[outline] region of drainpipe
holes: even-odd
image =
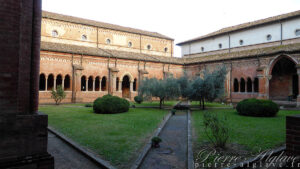
[[[232,60],[230,63],[231,68],[230,73],[230,85],[229,83],[230,87],[230,100],[232,105]]]

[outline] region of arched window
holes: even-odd
[[[106,80],[107,82],[105,75],[102,79],[101,84],[101,89],[102,91],[106,91],[107,89]]]
[[[239,90],[239,83],[237,79],[235,77],[234,82],[234,92],[238,92]]]
[[[64,89],[65,91],[69,91],[70,89],[70,83],[71,85],[70,80],[70,76],[68,75],[66,75],[64,81]]]
[[[111,44],[111,40],[110,39],[106,39],[106,42],[107,44]]]
[[[57,75],[56,80],[56,90],[58,86],[62,86],[62,75],[58,74],[60,75]]]
[[[240,45],[243,45],[244,43],[245,42],[241,39],[239,42]]]
[[[135,77],[133,84],[133,91],[137,91],[137,79]]]
[[[166,46],[164,49],[164,52],[168,52],[168,48]]]
[[[201,47],[201,51],[204,52],[204,47]]]
[[[88,81],[88,91],[93,91],[93,77],[91,76],[89,76]]]
[[[240,92],[245,92],[245,82],[244,78],[241,78],[240,85]]]
[[[270,34],[269,33],[266,37],[267,41],[270,41],[272,39],[272,35]]]
[[[222,49],[222,43],[219,43],[219,49]]]
[[[117,77],[116,80],[116,91],[119,91],[119,77]]]
[[[128,47],[132,47],[132,42],[128,42]]]
[[[46,79],[44,74],[40,74],[39,85],[39,90],[41,91],[45,91],[46,83]]]
[[[148,50],[152,50],[150,49],[152,48],[150,44],[148,44],[147,47]]]
[[[254,80],[254,92],[259,92],[259,80],[260,79],[256,78]]]
[[[100,89],[100,78],[98,75],[95,79],[95,91],[99,91]]]
[[[247,80],[247,92],[252,92],[252,81],[250,77],[248,77]]]
[[[86,78],[87,77],[83,76],[81,78],[81,91],[85,91],[86,89]]]
[[[50,74],[48,77],[47,86],[47,90],[52,90],[54,86],[54,78],[53,74]]]
[[[295,31],[295,35],[298,36],[300,36],[300,29],[296,29]]]

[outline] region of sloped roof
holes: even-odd
[[[93,56],[109,57],[123,59],[147,61],[156,62],[167,63],[178,64],[182,64],[182,62],[181,58],[171,57],[158,56],[154,55],[150,55],[142,53],[138,53],[122,51],[118,50],[111,50],[99,48],[100,49],[93,47],[89,47],[73,45],[59,43],[45,42],[41,41],[41,50],[48,51],[59,52],[68,53],[81,54]]]
[[[138,29],[127,27],[111,24],[97,21],[80,18],[71,16],[54,13],[46,11],[43,11],[42,13],[42,17],[45,18],[53,19],[63,21],[69,22],[86,25],[92,26],[109,29],[126,32],[144,35],[171,40],[175,40],[174,39],[156,32],[152,32],[139,29]]]
[[[223,61],[235,59],[240,59],[244,58],[257,57],[266,56],[275,54],[286,53],[300,52],[300,43],[293,43],[295,44],[291,44],[276,46],[262,48],[240,51],[229,53],[218,54],[203,56],[197,56],[197,54],[192,57],[186,57],[185,60],[185,64],[191,64],[209,62]]]
[[[249,28],[259,26],[265,24],[276,22],[283,20],[284,20],[295,17],[300,16],[300,10],[296,11],[280,15],[267,18],[250,22],[245,23],[229,27],[224,28],[214,32],[207,34],[203,36],[198,37],[185,41],[178,43],[179,46],[184,44],[201,40],[216,36],[225,34]]]

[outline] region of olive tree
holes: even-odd
[[[142,96],[146,96],[155,97],[159,98],[160,104],[160,106],[158,107],[162,108],[162,106],[163,102],[167,99],[172,99],[176,98],[180,96],[180,87],[176,79],[172,77],[168,77],[164,79],[149,78],[151,79],[149,79],[147,78],[143,80],[139,88],[139,91]]]

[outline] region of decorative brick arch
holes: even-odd
[[[128,76],[131,83],[132,82],[134,81],[134,77],[128,72],[126,72],[124,73],[123,74],[120,78],[120,81],[122,81],[124,77],[124,76]]]
[[[290,60],[296,64],[294,65],[298,65],[298,63],[297,59],[296,59],[289,55],[285,54],[280,54],[282,55],[277,55],[275,58],[270,61],[266,74],[268,75],[272,75],[272,72],[273,68],[278,61],[283,58],[286,58]]]

